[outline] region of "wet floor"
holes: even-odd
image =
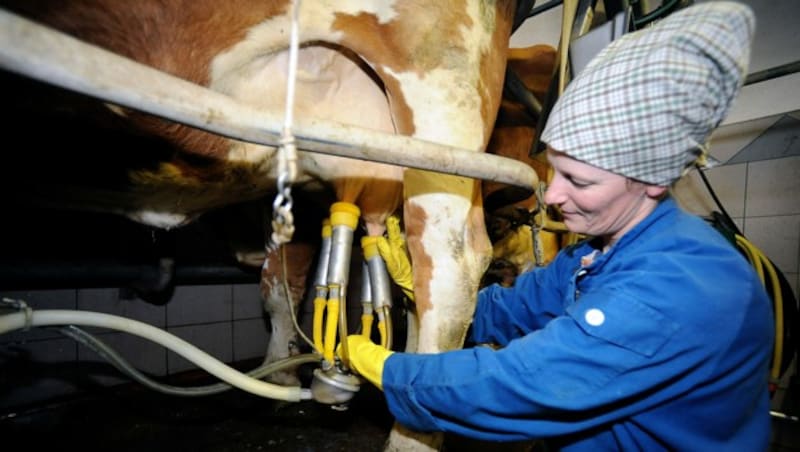
[[[234,389],[217,395],[194,398],[179,397],[161,394],[132,383],[45,405],[20,409],[12,413],[0,413],[0,435],[4,445],[0,450],[64,450],[130,452],[248,452],[255,451],[298,452],[381,452],[393,422],[381,393],[372,386],[364,385],[345,411],[336,411],[327,406],[311,401],[292,403],[269,400]],[[541,449],[533,444],[514,444],[482,443],[450,436],[445,441],[445,452],[527,452]],[[800,430],[796,421],[775,420],[771,452],[800,451]]]
[[[5,444],[19,445],[6,450],[79,450],[83,452],[247,452],[260,451],[295,452],[381,452],[394,421],[386,406],[382,392],[370,385],[363,385],[345,411],[337,411],[328,406],[312,401],[293,403],[270,400],[235,389],[211,396],[191,398],[166,395],[131,383],[111,388],[95,388],[90,394],[0,413],[0,436]],[[456,436],[446,436],[443,452],[527,452],[533,450],[533,444],[504,444],[479,442]],[[199,381],[195,375],[180,383],[184,386],[210,384],[203,376]]]
[[[189,399],[157,394],[145,389],[128,387],[21,411],[13,416],[0,418],[0,436],[5,444],[16,444],[19,450],[79,450],[83,452],[246,452],[261,451],[294,452],[381,452],[393,422],[381,395],[373,388],[363,388],[346,411],[337,411],[315,402],[288,403],[272,401],[236,391],[200,398]],[[534,444],[490,444],[448,435],[443,452],[525,452],[534,450]]]
[[[64,450],[133,452],[186,451],[201,452],[268,451],[380,451],[393,421],[380,398],[367,394],[356,399],[347,411],[341,412],[315,402],[285,403],[261,398],[235,390],[201,398],[180,398],[159,394],[145,389],[125,388],[23,411],[0,420],[0,430],[5,444],[18,444],[28,450]]]

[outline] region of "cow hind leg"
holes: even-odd
[[[306,277],[314,257],[312,245],[300,242],[293,242],[268,253],[261,272],[260,288],[265,311],[269,317],[271,328],[264,364],[269,364],[299,354],[301,349],[300,337],[296,328],[298,310],[304,299],[306,286]],[[290,368],[267,375],[267,379],[276,384],[296,386],[300,383],[295,369]]]

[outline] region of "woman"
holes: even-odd
[[[708,2],[676,12],[649,29],[624,36],[604,49],[571,83],[554,108],[542,136],[554,174],[543,201],[560,209],[567,228],[591,238],[564,250],[548,266],[519,276],[513,287],[490,286],[480,292],[470,336],[471,342],[496,344],[499,348],[480,347],[429,355],[393,353],[357,335],[347,338],[353,369],[384,390],[389,409],[399,422],[417,431],[445,431],[479,439],[501,441],[544,439],[556,450],[767,450],[769,438],[768,368],[773,337],[770,301],[753,269],[729,242],[701,219],[681,211],[669,194],[669,186],[705,155],[705,145],[713,129],[724,119],[746,72],[755,19],[747,6],[730,2]]]

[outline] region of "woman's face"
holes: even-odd
[[[605,245],[610,245],[649,214],[655,207],[658,201],[649,195],[648,187],[654,187],[660,194],[667,188],[650,186],[574,159],[561,152],[548,148],[548,159],[555,172],[544,196],[544,202],[548,205],[556,206],[560,209],[566,227],[573,232],[595,237],[603,237]]]

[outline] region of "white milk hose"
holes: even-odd
[[[200,367],[211,374],[233,386],[253,394],[272,399],[294,402],[305,400],[312,400],[311,390],[307,388],[282,386],[262,381],[248,376],[229,366],[189,343],[165,331],[142,322],[118,316],[98,312],[70,310],[28,310],[0,316],[0,335],[13,331],[33,327],[64,325],[76,325],[98,327],[121,331],[142,337],[165,347]]]

